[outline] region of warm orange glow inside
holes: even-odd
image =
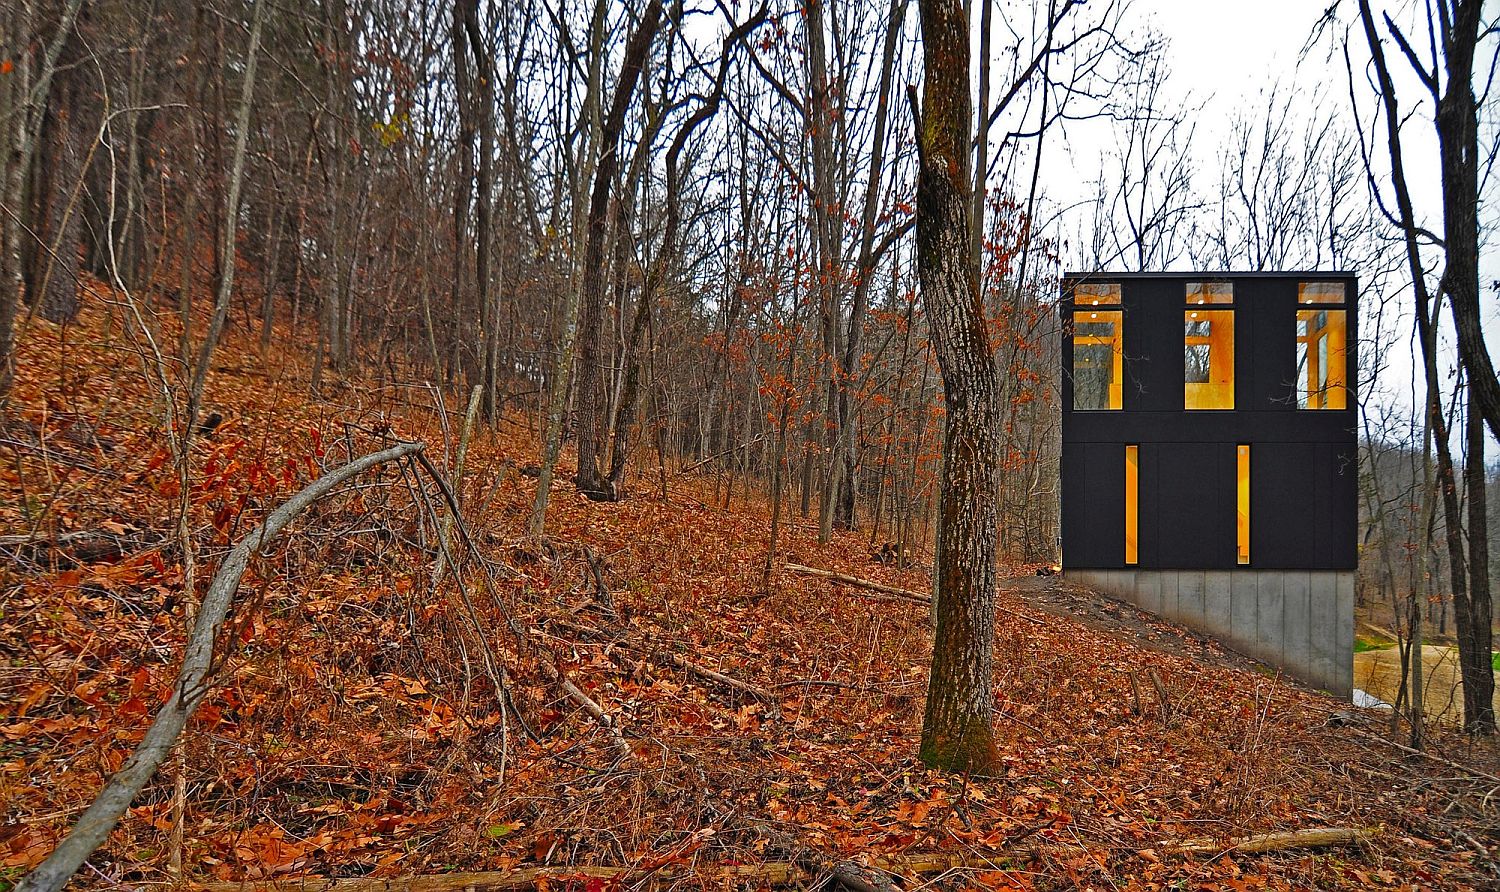
[[[1080,310],[1073,313],[1073,364],[1074,408],[1081,410],[1118,410],[1122,408],[1123,355],[1123,312],[1119,310]]]
[[[1249,513],[1250,493],[1250,445],[1238,445],[1237,451],[1237,558],[1240,565],[1248,565],[1250,561],[1250,517]]]
[[[1297,401],[1300,409],[1345,409],[1347,404],[1346,352],[1347,324],[1345,310],[1299,310],[1297,316]]]
[[[1138,556],[1138,452],[1139,446],[1127,444],[1125,456],[1125,562],[1128,566],[1137,564]]]
[[[1185,325],[1184,351],[1185,363],[1184,382],[1185,409],[1234,409],[1234,313],[1227,310],[1189,310],[1184,313]]]

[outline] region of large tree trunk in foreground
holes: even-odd
[[[998,759],[992,733],[997,481],[997,376],[974,268],[969,261],[970,156],[969,31],[964,8],[950,0],[922,0],[920,6],[925,65],[923,107],[918,125],[919,165],[916,218],[919,281],[944,385],[946,413],[935,567],[935,635],[920,754],[927,765],[982,774],[993,771]]]

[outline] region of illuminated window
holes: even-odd
[[[1347,402],[1346,358],[1346,310],[1317,309],[1297,311],[1297,363],[1296,388],[1297,406],[1302,409],[1345,409]]]
[[[1122,310],[1076,310],[1073,315],[1073,380],[1074,408],[1078,410],[1117,410],[1122,408],[1123,346],[1122,328],[1123,314]]]
[[[1234,313],[1229,310],[1186,310],[1185,314],[1184,345],[1185,409],[1234,409]]]
[[[1250,446],[1241,444],[1237,448],[1237,562],[1242,565],[1249,565],[1250,558]]]
[[[1121,286],[1117,283],[1100,284],[1090,283],[1081,283],[1074,286],[1074,298],[1076,306],[1119,306],[1121,302]]]
[[[1139,472],[1138,445],[1126,445],[1125,450],[1125,564],[1136,565],[1138,561],[1138,482]]]
[[[1187,303],[1191,305],[1212,304],[1230,304],[1234,301],[1232,283],[1224,282],[1188,282],[1186,288],[1186,295]]]
[[[1298,285],[1298,303],[1303,304],[1328,304],[1343,305],[1345,300],[1345,287],[1343,283],[1329,282],[1305,282]]]

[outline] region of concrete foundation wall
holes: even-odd
[[[1124,600],[1164,618],[1218,638],[1231,649],[1278,668],[1305,683],[1347,699],[1352,696],[1354,628],[1354,571],[1258,570],[1065,570],[1066,579]]]

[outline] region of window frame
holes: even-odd
[[[1118,282],[1074,282],[1070,287],[1068,313],[1068,335],[1072,356],[1068,379],[1070,402],[1073,412],[1101,412],[1124,411],[1124,367],[1123,358],[1125,311],[1123,305],[1123,284]],[[1106,405],[1101,407],[1081,407],[1078,403],[1077,375],[1079,346],[1107,346],[1111,347],[1110,382],[1107,386]],[[1101,314],[1110,316],[1107,321],[1115,326],[1114,334],[1107,339],[1099,334],[1079,335],[1078,323],[1087,321],[1081,314]],[[1080,288],[1101,288],[1113,289],[1104,295],[1090,294],[1080,299]],[[1118,392],[1118,401],[1113,398]]]
[[[1320,412],[1325,411],[1348,411],[1355,403],[1354,390],[1351,379],[1349,358],[1350,338],[1349,284],[1344,280],[1298,280],[1294,325],[1294,357],[1292,404],[1296,411]],[[1329,339],[1334,327],[1329,325],[1327,315],[1334,312],[1342,314],[1341,334],[1343,342],[1338,348],[1342,355],[1342,382],[1315,389],[1309,386],[1315,362],[1326,378],[1335,350]],[[1304,314],[1314,315],[1325,314],[1324,324],[1314,332],[1311,328],[1305,335],[1302,326]],[[1310,286],[1338,286],[1338,296],[1313,295],[1314,299],[1303,296]],[[1329,395],[1336,389],[1342,393],[1343,406],[1327,406]],[[1315,357],[1314,350],[1323,347],[1322,352]],[[1315,402],[1319,405],[1304,405],[1304,398],[1310,403]],[[1323,337],[1314,337],[1319,332]]]
[[[1236,309],[1235,296],[1235,283],[1228,280],[1205,279],[1186,282],[1182,286],[1182,374],[1182,412],[1233,412],[1239,401],[1235,392],[1239,385],[1238,352],[1235,348]],[[1191,406],[1187,387],[1222,387],[1214,378],[1214,327],[1215,315],[1229,319],[1229,380],[1223,386],[1229,394],[1229,405],[1207,406]],[[1188,381],[1188,350],[1194,346],[1206,346],[1209,350],[1209,381]],[[1204,313],[1202,321],[1209,325],[1209,334],[1188,334],[1187,327],[1193,323],[1192,313]],[[1195,298],[1208,292],[1209,286],[1228,286],[1230,299],[1226,301],[1210,298]]]

